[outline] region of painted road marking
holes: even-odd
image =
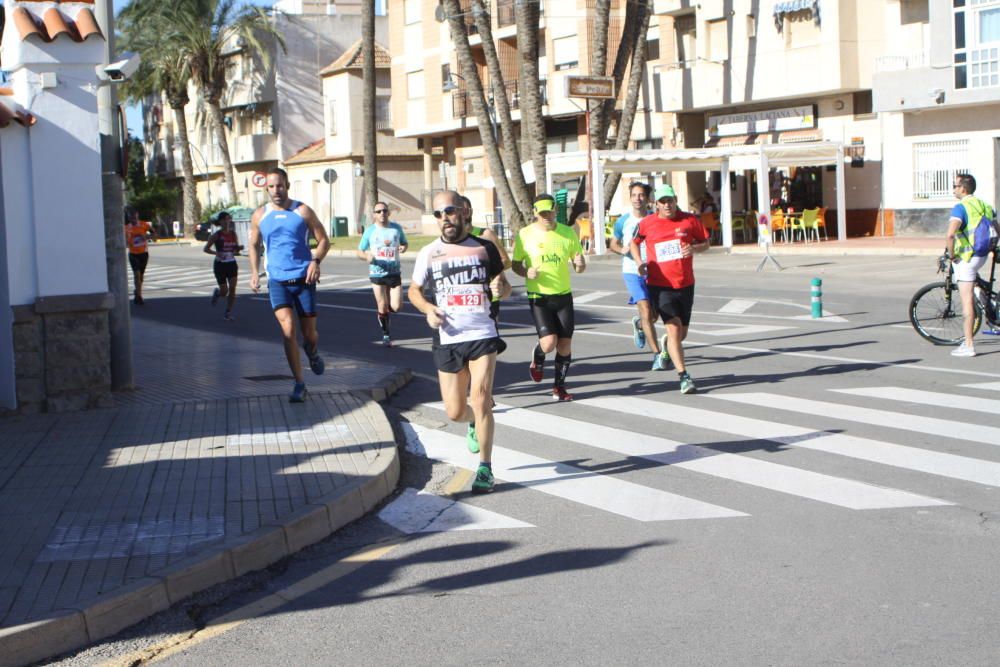
[[[953,419],[941,419],[917,415],[838,404],[835,409],[829,403],[763,392],[752,392],[735,394],[713,394],[710,398],[760,406],[766,405],[768,410],[783,410],[813,415],[829,416],[835,419],[933,435],[991,445],[1000,446],[1000,428],[968,423]]]
[[[574,466],[549,460],[501,447],[493,446],[493,470],[496,477],[551,495],[642,522],[676,520],[722,518],[747,516],[745,513],[606,476]],[[467,451],[464,437],[404,422],[403,427],[407,440],[407,447],[416,453],[459,467],[468,468],[476,461]]]
[[[732,299],[718,309],[719,313],[743,314],[755,305],[758,302],[751,300]]]
[[[574,442],[632,457],[638,457],[712,476],[855,510],[892,508],[948,504],[937,500],[905,492],[809,471],[748,457],[725,453],[699,446],[544,413],[498,404],[494,411],[495,422],[503,425]],[[441,410],[441,405],[428,404]]]
[[[578,296],[574,295],[574,304],[583,304],[599,300],[609,296],[613,296],[617,293],[613,291],[595,291]]]
[[[1000,415],[1000,400],[938,392],[934,392],[895,387],[874,387],[870,388],[846,389],[833,389],[834,392],[904,402],[986,413],[994,415]]]
[[[423,491],[407,488],[397,498],[378,513],[378,518],[406,534],[454,531],[521,528],[531,528],[535,526],[495,512]]]
[[[958,386],[966,388],[980,389],[992,391],[1000,391],[1000,382],[987,382],[983,383],[963,384]]]
[[[607,397],[579,399],[575,403],[671,423],[675,422],[698,428],[735,435],[750,440],[766,440],[787,446],[824,452],[869,462],[997,487],[1000,487],[1000,463],[858,437],[783,424],[777,421],[756,419],[686,406],[680,406],[638,398]],[[826,404],[825,415],[831,408]]]

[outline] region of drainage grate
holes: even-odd
[[[294,377],[290,375],[275,374],[271,375],[247,376],[242,379],[256,382],[273,381],[283,381],[294,380]]]

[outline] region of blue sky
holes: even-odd
[[[139,137],[142,137],[142,124],[141,109],[138,107],[127,107],[126,114],[127,123],[130,133]],[[116,14],[129,3],[129,0],[113,0],[114,10]],[[269,7],[273,4],[273,0],[252,0],[251,4]]]

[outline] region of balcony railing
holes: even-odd
[[[877,72],[886,72],[901,71],[918,68],[927,67],[929,63],[929,54],[924,52],[901,55],[885,55],[876,57],[874,71]]]
[[[456,118],[464,118],[474,114],[469,93],[465,91],[457,91],[452,94],[452,115]],[[508,81],[503,83],[509,107],[512,111],[520,108],[518,81]],[[539,84],[540,102],[542,106],[547,105],[547,82],[543,79]],[[493,97],[491,93],[487,99],[492,105]]]
[[[501,28],[515,24],[515,0],[499,0],[497,4],[497,24],[499,28]]]

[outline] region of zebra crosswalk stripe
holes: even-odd
[[[400,495],[377,514],[378,518],[406,534],[453,531],[458,530],[533,528],[534,525],[479,507],[411,488],[406,488]]]
[[[934,392],[898,387],[874,387],[870,388],[844,389],[836,389],[830,390],[840,393],[904,402],[978,412],[982,412],[995,415],[1000,415],[1000,400],[939,392]]]
[[[818,451],[899,468],[1000,488],[1000,463],[853,436],[804,428],[769,420],[762,420],[644,399],[612,397],[578,399],[575,403],[607,410],[729,434],[748,439],[766,440],[787,446]]]
[[[983,383],[978,383],[966,384],[958,385],[964,388],[968,388],[988,390],[993,391],[1000,391],[1000,382],[987,382]]]
[[[830,403],[763,392],[751,392],[735,394],[713,394],[709,398],[760,406],[765,405],[771,410],[783,410],[814,415],[832,415],[837,419],[975,442],[996,446],[1000,446],[1000,428],[963,422],[861,407],[839,404],[835,412],[831,413]]]
[[[495,421],[500,424],[571,441],[629,456],[642,458],[712,476],[855,510],[944,505],[951,503],[911,493],[818,473],[745,456],[730,454],[649,435],[498,404],[494,411]]]
[[[574,466],[496,446],[493,450],[493,470],[496,477],[557,497],[593,507],[642,522],[736,517],[749,516],[745,513],[596,473]],[[458,467],[470,468],[476,460],[467,451],[464,437],[412,424],[404,424],[404,432],[414,451]]]

